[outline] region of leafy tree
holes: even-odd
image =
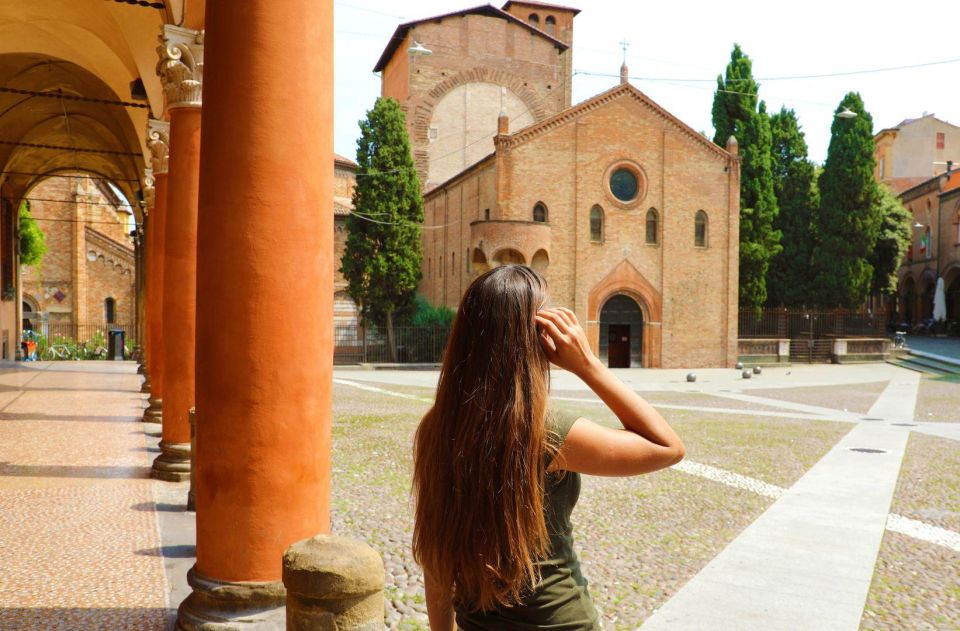
[[[712,121],[715,129],[714,142],[724,147],[729,136],[735,135],[736,123],[745,121],[757,111],[757,101],[758,85],[752,75],[752,61],[741,49],[739,44],[734,44],[729,64],[727,65],[725,75],[717,77],[717,85],[712,108]]]
[[[380,97],[360,123],[361,135],[357,143],[357,183],[353,195],[354,212],[346,218],[348,234],[340,268],[348,283],[348,293],[360,307],[363,324],[385,325],[392,358],[396,361],[396,347],[393,329],[393,313],[409,304],[421,276],[421,224],[423,220],[423,202],[419,181],[413,159],[403,111],[396,99]]]
[[[737,138],[741,155],[740,226],[740,302],[741,306],[760,307],[767,299],[766,276],[771,258],[780,252],[780,234],[773,226],[778,210],[773,187],[772,162],[771,158],[772,142],[770,122],[763,102],[758,103],[758,85],[752,75],[752,62],[735,43],[724,76],[718,76],[712,111],[712,118],[715,130],[714,143],[724,147],[731,134]]]
[[[831,139],[825,164],[819,180],[820,202],[817,218],[818,243],[814,250],[813,263],[815,297],[821,306],[856,307],[862,305],[873,285],[874,271],[870,261],[880,230],[882,218],[879,202],[880,191],[873,175],[875,164],[871,116],[866,110],[859,94],[851,92],[844,97],[837,108],[836,114],[847,108],[857,114],[854,118],[835,117],[831,129]]]
[[[421,296],[416,296],[414,300],[414,309],[409,321],[412,326],[425,327],[432,327],[447,328],[451,326],[456,313],[454,310],[444,305],[431,305],[427,299]]]
[[[912,217],[911,213],[905,208],[896,194],[886,186],[880,185],[879,190],[879,199],[878,203],[881,220],[878,238],[869,259],[873,268],[872,293],[888,294],[896,292],[897,271],[910,245]]]
[[[772,137],[772,171],[775,195],[779,211],[773,227],[782,233],[781,242],[783,251],[772,259],[767,279],[768,305],[798,306],[809,302],[809,272],[815,240],[813,217],[819,203],[815,177],[816,166],[808,159],[808,147],[794,111],[782,107],[780,111],[770,117]]]
[[[31,266],[39,264],[47,250],[44,234],[31,214],[29,201],[24,200],[19,209],[19,238],[20,260],[21,264]]]

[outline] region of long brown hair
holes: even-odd
[[[519,602],[523,591],[539,579],[535,562],[547,552],[549,539],[543,512],[546,442],[545,418],[550,364],[540,345],[534,316],[546,298],[546,283],[541,275],[524,265],[504,265],[475,278],[462,297],[445,353],[434,405],[423,417],[415,436],[413,492],[417,507],[412,552],[427,574],[440,585],[452,585],[455,605],[468,610],[486,610]]]

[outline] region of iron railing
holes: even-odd
[[[765,309],[757,310],[742,308],[739,315],[739,337],[744,339],[767,338],[793,339],[859,337],[884,337],[887,320],[887,314],[884,309],[874,310],[846,310],[842,309],[828,310],[806,309]]]
[[[441,362],[450,330],[443,327],[394,326],[394,332],[396,347],[396,359],[394,360],[389,347],[386,331],[378,328],[355,325],[336,325],[334,329],[334,363],[339,365],[365,363],[437,363]]]
[[[31,358],[43,360],[65,360],[104,359],[108,356],[109,338],[110,331],[119,330],[124,332],[125,353],[128,358],[136,344],[136,328],[133,324],[100,322],[92,323],[56,322],[43,321],[32,324],[31,328],[23,332],[21,348],[24,358]]]

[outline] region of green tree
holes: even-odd
[[[819,203],[815,177],[816,166],[808,159],[808,149],[804,135],[794,111],[783,108],[770,117],[772,137],[772,171],[775,195],[779,211],[773,227],[782,233],[781,239],[782,251],[772,259],[767,277],[768,303],[773,306],[798,306],[809,302],[809,272],[815,240],[813,217]]]
[[[392,359],[396,362],[396,348],[393,326],[394,313],[409,305],[421,276],[421,224],[423,220],[423,202],[420,185],[413,159],[403,111],[396,99],[380,97],[360,123],[361,135],[357,143],[357,183],[353,195],[354,212],[346,218],[348,234],[340,268],[348,283],[348,292],[359,306],[363,323],[386,327]]]
[[[740,302],[741,306],[758,308],[767,301],[766,278],[770,261],[782,251],[780,243],[781,233],[773,226],[779,213],[774,188],[772,150],[772,136],[769,117],[762,101],[758,110],[743,121],[737,121],[734,131],[740,142],[741,167],[740,256]]]
[[[835,116],[831,129],[831,137],[826,161],[819,179],[820,203],[817,215],[818,243],[814,250],[813,267],[816,302],[823,306],[859,307],[870,293],[875,274],[870,260],[880,231],[882,219],[879,201],[880,191],[873,175],[875,164],[872,119],[859,94],[851,92],[843,98],[836,110],[837,115],[847,107],[857,115],[851,118]]]
[[[888,294],[896,292],[897,271],[910,245],[911,236],[912,215],[892,190],[882,184],[879,188],[879,199],[878,203],[881,220],[879,234],[869,260],[873,268],[872,292],[878,294]]]
[[[734,44],[730,60],[726,68],[725,75],[717,77],[717,91],[715,92],[712,109],[712,121],[715,129],[714,142],[722,147],[726,145],[727,139],[735,133],[736,124],[746,120],[757,111],[757,101],[758,85],[752,75],[752,61],[741,49],[739,44]]]
[[[20,260],[21,264],[31,266],[39,264],[47,250],[44,234],[31,214],[29,201],[24,200],[19,209],[19,240]]]
[[[712,111],[712,120],[715,128],[714,143],[724,147],[732,134],[737,139],[741,156],[740,221],[740,305],[750,307],[759,307],[767,301],[766,277],[771,259],[780,252],[780,235],[773,225],[778,212],[773,186],[771,150],[772,142],[770,123],[764,103],[758,101],[758,85],[752,75],[752,61],[735,43],[724,76],[718,76]]]

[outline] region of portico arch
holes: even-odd
[[[648,368],[656,368],[661,366],[662,358],[662,296],[632,264],[624,260],[592,288],[588,296],[587,305],[587,332],[589,341],[594,352],[600,354],[601,310],[615,296],[624,296],[634,300],[640,312],[642,321],[642,343],[639,355],[640,366]]]

